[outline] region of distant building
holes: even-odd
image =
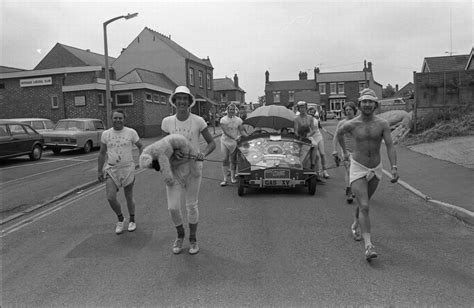
[[[309,80],[307,72],[299,72],[299,80],[271,81],[269,72],[265,71],[265,99],[267,105],[277,104],[292,108],[297,101],[304,100],[310,103],[320,104],[323,110],[340,113],[343,105],[347,101],[357,101],[360,92],[364,87],[369,87],[375,91],[378,97],[382,97],[382,85],[374,80],[372,69],[372,63],[368,61],[368,66],[359,71],[321,73],[318,67],[314,69],[314,79]]]
[[[239,86],[239,82],[237,74],[234,74],[233,80],[227,77],[223,78],[217,78],[213,80],[214,88],[214,101],[218,102],[218,103],[226,105],[230,102],[239,102],[239,104],[245,104],[245,91]]]

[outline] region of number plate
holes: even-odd
[[[283,187],[289,186],[290,182],[290,180],[289,179],[285,180],[280,180],[282,179],[277,180],[271,179],[264,179],[264,186],[285,186]]]
[[[264,173],[264,178],[267,179],[286,179],[290,178],[290,170],[286,169],[271,169],[269,170],[265,170]]]

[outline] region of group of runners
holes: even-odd
[[[343,107],[345,118],[338,123],[333,142],[333,156],[336,162],[342,161],[345,167],[345,192],[348,203],[352,203],[354,198],[357,200],[351,232],[355,241],[364,241],[364,254],[366,259],[370,260],[378,256],[371,239],[369,208],[369,201],[373,195],[382,176],[382,170],[380,150],[382,141],[385,143],[391,167],[392,182],[398,181],[397,160],[388,123],[374,114],[378,106],[378,98],[373,90],[367,88],[361,91],[357,104],[348,101]],[[193,145],[197,153],[199,176],[186,179],[184,185],[178,184],[166,187],[169,213],[178,234],[171,249],[175,255],[182,251],[185,235],[184,221],[180,206],[182,195],[185,199],[189,229],[189,254],[195,255],[199,252],[196,235],[199,218],[198,199],[202,175],[202,160],[216,149],[216,145],[205,121],[200,117],[190,112],[196,101],[186,86],[178,86],[169,98],[170,104],[176,108],[176,113],[163,119],[161,127],[164,134],[179,134],[185,136]],[[117,195],[118,189],[123,187],[129,214],[128,232],[136,231],[135,214],[135,206],[133,198],[134,173],[135,165],[132,154],[133,146],[137,146],[141,155],[143,147],[135,130],[124,126],[125,114],[122,110],[114,110],[112,117],[113,126],[102,134],[98,165],[98,180],[106,182],[106,191],[107,199],[118,220],[115,229],[116,234],[123,234],[125,221]],[[222,165],[223,177],[222,186],[237,182],[235,177],[237,138],[246,134],[242,126],[242,119],[237,116],[238,108],[234,103],[227,106],[227,114],[220,121],[223,133],[221,137],[221,148],[224,158]],[[294,134],[310,139],[316,150],[311,160],[313,169],[321,165],[321,177],[328,178],[324,145],[319,123],[311,110],[307,110],[307,104],[301,101],[297,103],[299,114],[295,120]],[[201,135],[207,143],[202,151],[198,142]],[[178,152],[174,154],[177,159],[188,159]],[[356,116],[357,109],[361,112]]]

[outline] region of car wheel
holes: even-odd
[[[43,150],[41,146],[42,145],[35,145],[33,149],[29,155],[30,159],[31,160],[33,161],[41,159]]]
[[[316,191],[316,184],[317,180],[316,179],[316,175],[312,175],[308,181],[308,192],[310,195],[314,195]]]
[[[239,196],[243,196],[244,194],[244,178],[245,177],[241,176],[239,178],[238,190],[238,194]]]
[[[83,148],[83,152],[87,154],[88,153],[90,152],[92,148],[92,144],[91,141],[87,141]]]
[[[54,154],[59,154],[61,152],[61,148],[53,148],[52,150]]]

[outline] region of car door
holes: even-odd
[[[8,156],[14,154],[14,143],[12,142],[12,138],[9,132],[7,124],[0,124],[0,155],[1,157]]]
[[[29,135],[22,124],[8,124],[12,138],[13,142],[13,151],[16,153],[28,153],[31,149],[32,143],[31,139]]]

